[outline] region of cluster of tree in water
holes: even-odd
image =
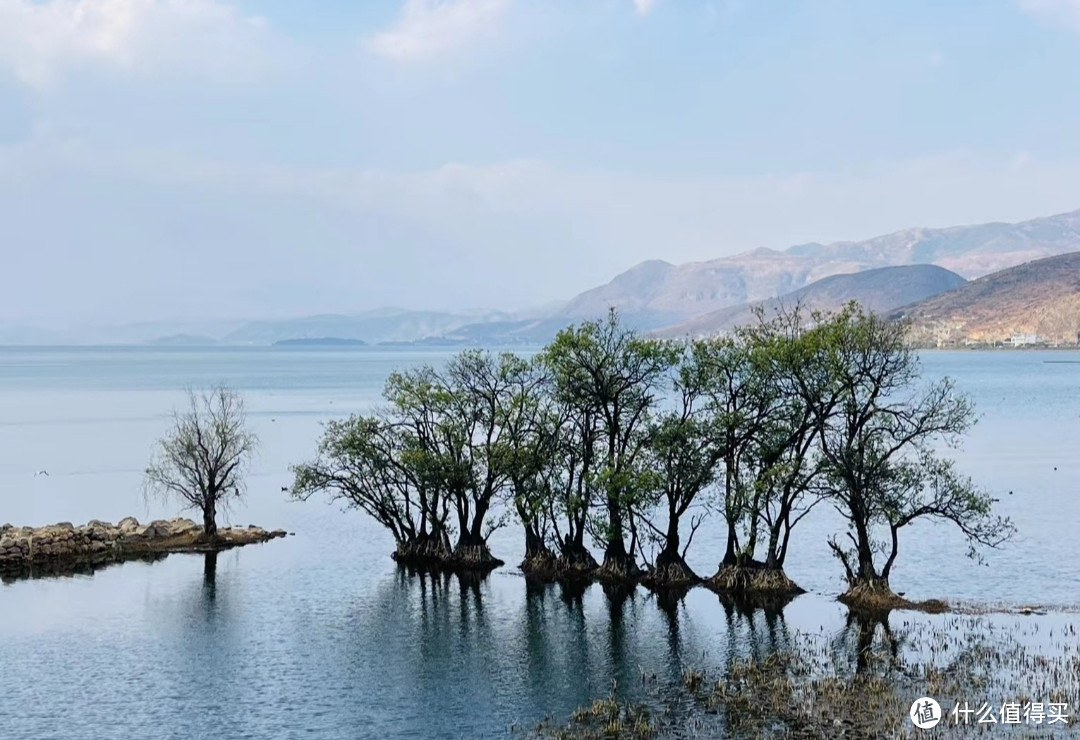
[[[702,581],[685,563],[696,532],[711,522],[726,528],[726,547],[708,584],[719,590],[749,595],[799,591],[784,571],[794,529],[813,507],[824,502],[838,510],[845,525],[828,542],[844,570],[851,600],[895,599],[888,585],[903,529],[917,519],[933,518],[953,523],[972,546],[997,546],[1012,534],[1011,523],[991,513],[993,499],[958,472],[940,450],[958,441],[975,420],[972,406],[949,379],[924,383],[916,353],[905,344],[905,326],[865,313],[854,304],[836,313],[807,315],[797,308],[766,316],[726,337],[679,341],[650,339],[621,324],[617,315],[568,327],[533,358],[468,349],[438,368],[427,365],[393,373],[385,384],[384,404],[375,412],[328,423],[314,459],[296,466],[292,495],[302,500],[323,492],[367,513],[393,534],[398,562],[428,568],[484,571],[502,564],[487,548],[492,531],[515,520],[525,533],[524,574],[543,580],[641,581],[651,588],[684,587]],[[603,551],[599,563],[590,546]]]

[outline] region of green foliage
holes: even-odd
[[[616,312],[612,310],[605,321],[588,321],[561,331],[542,354],[541,361],[549,372],[555,401],[566,406],[578,425],[589,425],[589,429],[581,428],[582,438],[596,443],[596,451],[586,450],[591,465],[580,473],[601,491],[604,507],[595,511],[589,522],[595,535],[604,542],[607,558],[622,561],[631,558],[636,543],[633,538],[628,548],[624,540],[626,526],[634,533],[633,509],[642,505],[655,490],[655,485],[640,464],[641,452],[648,443],[648,425],[659,396],[669,388],[671,370],[679,360],[680,351],[677,346],[644,338],[620,324]]]
[[[993,500],[957,472],[941,450],[957,442],[975,420],[971,406],[949,379],[923,385],[916,356],[904,343],[904,327],[866,314],[853,305],[835,314],[804,314],[798,307],[765,317],[727,337],[678,342],[651,340],[621,325],[613,310],[604,321],[587,321],[563,330],[533,361],[471,349],[455,356],[442,368],[424,366],[392,373],[384,388],[385,405],[375,413],[327,424],[314,461],[295,467],[294,496],[305,499],[320,491],[375,518],[391,531],[399,543],[434,540],[442,551],[483,548],[492,530],[514,513],[525,531],[528,557],[557,549],[562,556],[587,558],[586,533],[605,549],[605,563],[630,574],[647,543],[671,565],[682,558],[709,510],[718,511],[728,531],[724,565],[753,564],[782,569],[793,529],[821,500],[830,501],[849,525],[830,542],[851,581],[886,581],[898,553],[899,531],[916,519],[931,518],[954,523],[973,548],[999,545],[1012,534],[1011,524],[992,515]],[[689,538],[680,530],[685,515],[690,517]]]
[[[976,420],[970,401],[957,391],[952,379],[921,384],[918,357],[904,342],[905,326],[865,313],[853,305],[833,315],[815,316],[816,325],[807,332],[815,363],[827,371],[826,393],[805,399],[814,407],[830,500],[850,525],[845,535],[852,547],[845,549],[835,537],[829,544],[844,566],[849,583],[887,582],[898,552],[898,531],[920,517],[952,522],[968,540],[973,556],[979,546],[997,547],[1013,534],[1011,522],[991,515],[992,497],[978,490],[969,479],[956,475],[951,462],[941,457],[939,450],[957,445]],[[875,556],[887,556],[880,568]],[[875,531],[885,534],[883,539],[875,539]]]

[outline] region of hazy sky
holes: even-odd
[[[908,226],[1015,220],[1080,208],[1080,0],[791,0],[303,0],[0,0],[0,321],[55,325],[184,316],[268,316],[398,305],[418,308],[519,307],[571,296],[644,259],[700,260],[757,247],[870,236]]]

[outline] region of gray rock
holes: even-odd
[[[179,519],[174,519],[169,522],[172,533],[177,534],[186,534],[197,531],[201,529],[200,525],[189,519],[177,518]]]
[[[137,529],[140,525],[137,519],[133,517],[126,517],[118,522],[117,528],[123,533],[129,533]]]

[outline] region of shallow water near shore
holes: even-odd
[[[140,472],[185,387],[225,382],[244,392],[262,446],[245,506],[228,514],[229,523],[287,529],[297,536],[220,554],[211,564],[203,556],[173,555],[156,562],[132,562],[81,575],[20,580],[0,586],[0,705],[6,734],[24,738],[229,737],[274,738],[505,737],[512,723],[562,717],[610,690],[613,678],[629,698],[640,689],[641,672],[677,682],[686,668],[720,665],[730,656],[770,650],[779,631],[834,635],[845,629],[846,609],[832,600],[843,584],[825,542],[835,519],[823,506],[795,530],[788,575],[811,592],[790,603],[779,620],[733,612],[703,588],[670,605],[639,589],[628,599],[612,599],[595,585],[578,598],[555,586],[531,590],[513,566],[523,552],[518,532],[511,527],[492,537],[492,552],[510,563],[479,583],[401,573],[390,559],[391,538],[361,516],[315,502],[291,503],[279,489],[291,482],[287,466],[311,455],[323,421],[371,406],[391,368],[446,359],[450,351],[355,349],[0,349],[0,521],[21,525],[172,516],[176,511],[142,502]],[[957,455],[962,469],[1001,498],[1000,512],[1014,518],[1019,536],[980,566],[964,557],[964,541],[944,526],[915,526],[903,540],[892,586],[912,599],[939,598],[967,603],[1052,604],[1068,610],[1035,617],[991,616],[1005,629],[1017,619],[1038,620],[1049,629],[1071,623],[1080,604],[1080,454],[1080,367],[1060,352],[933,352],[922,355],[926,376],[952,375],[983,417]],[[719,528],[706,525],[697,535],[687,560],[701,575],[711,575],[721,552]],[[892,622],[943,620],[950,617],[897,613]]]

